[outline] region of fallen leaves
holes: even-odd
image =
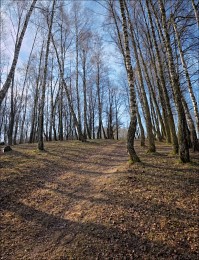
[[[198,249],[198,220],[197,216],[198,206],[197,187],[198,155],[194,153],[193,162],[190,166],[176,163],[176,157],[168,154],[171,148],[161,143],[157,145],[158,154],[146,154],[145,149],[136,147],[142,162],[130,166],[127,162],[126,146],[124,142],[99,140],[91,142],[83,143],[76,141],[53,143],[46,143],[46,153],[40,153],[36,150],[34,145],[24,145],[16,146],[13,152],[0,158],[4,161],[1,173],[2,237],[2,259],[37,259],[41,260],[82,259],[178,259],[197,259]]]

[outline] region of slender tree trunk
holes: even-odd
[[[80,123],[79,123],[76,115],[74,109],[73,105],[69,91],[69,90],[64,78],[64,69],[63,71],[62,67],[58,52],[53,36],[51,34],[53,44],[56,54],[58,65],[59,65],[60,75],[64,89],[65,89],[66,95],[68,102],[71,113],[72,114],[75,127],[77,127],[78,134],[78,138],[79,140],[83,140],[83,136],[81,127]]]
[[[42,59],[43,55],[44,41],[43,41],[40,54],[38,70],[38,74],[36,79],[34,101],[32,116],[31,123],[31,127],[29,143],[33,143],[35,140],[36,131],[37,117],[38,102],[39,96],[39,85],[41,74]]]
[[[113,98],[109,92],[109,101],[110,105],[109,103],[109,108],[107,112],[108,112],[108,119],[107,134],[107,138],[110,139],[114,139],[113,128],[113,113],[112,102],[112,98]]]
[[[19,124],[19,121],[21,112],[21,108],[20,109],[20,113],[18,110],[18,114],[15,120],[15,127],[13,139],[13,144],[16,145],[17,143],[17,136]],[[21,107],[21,105],[19,106]]]
[[[46,141],[49,141],[49,133],[48,129],[49,121],[49,85],[48,87],[47,97],[46,100],[47,98],[46,103],[45,118],[45,131],[44,133]]]
[[[184,109],[181,101],[182,99],[182,95],[180,87],[179,77],[176,72],[174,63],[173,58],[172,50],[170,41],[170,37],[168,32],[166,20],[166,13],[164,5],[162,0],[158,0],[159,5],[161,13],[162,20],[162,24],[165,36],[165,45],[167,53],[170,73],[174,95],[175,102],[178,114],[178,134],[179,148],[179,152],[180,160],[185,163],[190,161],[188,141],[186,137],[187,125]]]
[[[24,113],[23,114],[21,127],[20,130],[21,128],[20,138],[19,142],[20,144],[24,142],[25,138],[24,137],[24,128],[26,116],[27,108],[27,101],[28,97],[27,92],[26,90],[25,102],[24,107]]]
[[[4,129],[6,124],[5,124],[7,105],[7,97],[6,97],[4,102],[4,106],[2,107],[0,107],[0,142],[1,140],[2,133],[3,131],[5,135],[5,132],[2,130]],[[5,143],[5,139],[4,137],[4,141]]]
[[[63,141],[63,86],[61,83],[60,90],[59,105],[59,140],[62,141]]]
[[[97,139],[101,139],[102,137],[102,104],[101,100],[100,87],[100,71],[99,64],[97,61],[97,77],[96,81],[97,89],[98,107],[98,124]]]
[[[39,87],[36,83],[36,92],[34,98],[33,109],[32,114],[31,125],[31,129],[30,134],[29,143],[33,143],[35,141],[36,131],[38,121],[37,118],[38,101],[39,97],[38,98],[39,94]]]
[[[95,114],[94,109],[93,107],[92,116],[92,136],[94,140],[96,138],[95,129],[95,115],[94,117]]]
[[[146,80],[149,90],[151,96],[157,112],[159,121],[160,121],[161,127],[164,134],[165,135],[166,135],[165,131],[165,127],[162,117],[157,101],[153,87],[150,79],[147,67],[145,62],[140,48],[139,44],[138,42],[138,46],[139,52],[142,62],[144,69],[145,74],[146,76]]]
[[[8,122],[8,116],[6,115],[4,122],[4,142],[7,143],[7,136],[8,138],[7,134],[8,128],[7,128],[9,120]]]
[[[199,136],[199,114],[197,102],[194,94],[191,82],[190,76],[188,70],[187,65],[184,58],[184,52],[183,52],[181,43],[179,35],[177,28],[177,26],[173,17],[172,16],[172,21],[174,29],[176,36],[178,47],[180,55],[181,61],[185,74],[188,86],[188,88],[192,102],[194,110],[194,113],[196,121],[196,128]]]
[[[118,113],[117,109],[115,114],[116,124],[116,140],[119,140],[119,122],[118,117]]]
[[[150,103],[151,113],[153,120],[153,124],[155,132],[157,136],[158,141],[161,142],[162,140],[162,136],[160,131],[159,122],[156,115],[155,111],[154,104],[152,101],[151,92],[149,93],[150,95]]]
[[[40,150],[44,150],[43,134],[44,126],[44,114],[45,96],[46,87],[47,73],[48,59],[50,43],[52,26],[53,22],[54,14],[54,9],[56,0],[53,1],[52,12],[50,19],[50,22],[48,34],[46,49],[45,59],[44,70],[44,74],[42,88],[42,93],[40,105],[39,118],[38,135],[38,149]]]
[[[140,115],[138,110],[137,109],[137,114],[138,122],[140,130],[140,135],[141,141],[140,139],[141,143],[141,146],[145,146],[145,135],[144,130],[141,119]]]
[[[144,86],[144,84],[141,67],[140,64],[140,60],[139,60],[137,48],[135,39],[133,26],[131,21],[127,6],[126,5],[126,10],[128,18],[129,23],[130,25],[131,37],[134,53],[138,70],[139,79],[140,83],[140,89],[143,100],[143,105],[146,118],[146,120],[147,134],[149,143],[149,147],[148,151],[150,152],[154,152],[156,151],[154,138],[152,129],[152,125],[150,111],[148,102]],[[124,0],[124,2],[125,4],[125,0]]]
[[[115,108],[115,114],[116,128],[116,139],[119,140],[119,120],[118,115],[119,111],[118,113],[119,108],[118,110],[118,105],[116,97],[116,94],[114,98]]]
[[[143,32],[146,36],[146,46],[148,46],[149,56],[150,54],[151,60],[151,64],[150,64],[144,59],[138,39],[137,40],[138,44],[137,45],[139,49],[139,53],[144,67],[145,76],[146,80],[152,100],[155,106],[155,109],[157,113],[161,128],[161,132],[162,132],[161,136],[162,139],[166,138],[169,143],[171,142],[170,128],[169,127],[167,118],[167,114],[162,90],[161,90],[158,78],[157,68],[155,62],[155,56],[152,47],[153,45],[149,28],[148,21],[146,18],[146,13],[143,7],[142,0],[139,0],[142,11],[147,30]],[[156,81],[158,92],[159,90],[159,97],[161,106],[160,108],[158,103],[158,99],[156,95],[154,87]],[[155,77],[156,79],[154,81],[153,74],[148,70],[148,65],[153,65],[149,67],[150,70],[152,66],[153,68],[155,73]],[[162,115],[161,114],[161,108],[162,107]]]
[[[170,105],[169,103],[168,105],[164,98],[165,96],[162,89],[162,85],[158,75],[159,74],[157,68],[155,61],[155,58],[152,52],[149,50],[150,55],[152,62],[150,70],[154,69],[155,74],[155,78],[157,89],[159,94],[159,98],[162,109],[163,123],[165,127],[165,131],[166,139],[168,143],[171,143],[171,133],[169,124],[170,123],[168,122],[173,120],[169,120],[168,117],[168,112],[166,112],[170,109],[167,109],[167,105],[171,106]],[[155,91],[154,94],[155,96]],[[168,97],[168,94],[167,95]],[[173,121],[174,122],[174,119]],[[176,138],[177,140],[177,137]]]
[[[156,39],[154,28],[152,20],[151,13],[149,6],[148,0],[146,0],[146,3],[148,14],[151,27],[155,48],[157,56],[158,63],[160,76],[160,80],[165,103],[167,110],[167,114],[169,122],[169,126],[170,128],[174,154],[177,154],[178,152],[178,140],[176,134],[175,126],[173,117],[170,104],[169,98],[164,77],[163,65],[162,64],[159,50]]]
[[[104,137],[104,139],[108,139],[108,138],[105,131],[103,124],[102,125],[102,130]]]
[[[78,122],[81,133],[82,131],[81,118],[80,103],[79,86],[79,43],[78,36],[79,38],[78,32],[78,28],[76,18],[75,21],[76,25],[75,23],[76,43],[76,90],[77,104],[77,108]],[[83,140],[82,137],[79,136],[79,140]]]
[[[10,70],[6,80],[1,90],[0,91],[0,106],[9,88],[15,72],[15,70],[17,63],[23,39],[28,25],[29,20],[35,5],[37,1],[38,0],[33,0],[29,10],[26,16],[24,24],[15,49],[14,56]]]
[[[199,146],[197,136],[195,129],[194,123],[192,118],[187,104],[184,97],[182,95],[182,103],[185,111],[186,119],[187,117],[187,122],[188,124],[191,137],[191,147],[192,147],[194,152],[197,151],[199,151]]]
[[[87,137],[87,131],[88,127],[87,120],[87,87],[86,83],[87,85],[86,78],[86,54],[84,49],[83,52],[83,87],[84,103],[84,138],[86,141]]]
[[[120,4],[120,10],[122,17],[122,25],[124,42],[125,52],[125,60],[127,71],[129,85],[130,93],[130,104],[131,118],[127,136],[127,146],[128,152],[130,156],[130,160],[133,162],[139,162],[140,160],[135,151],[134,146],[134,141],[136,129],[137,122],[137,118],[136,115],[137,111],[136,97],[134,83],[134,76],[131,61],[131,57],[129,45],[128,33],[126,17],[125,12],[124,2],[123,0],[119,0]]]
[[[52,60],[52,64],[51,73],[51,77],[50,92],[50,117],[49,132],[49,141],[52,141],[52,133],[53,117],[54,110],[53,97],[54,92],[53,89],[53,85],[52,87],[53,83],[53,57]]]
[[[53,115],[53,123],[52,121],[53,133],[54,141],[57,141],[58,140],[57,136],[56,123],[56,118],[55,113]],[[57,109],[55,108],[54,108],[54,111]]]
[[[198,26],[199,28],[199,13],[197,9],[198,5],[199,4],[195,4],[194,0],[191,0],[194,11],[194,12]]]
[[[10,118],[9,122],[8,135],[8,145],[12,145],[13,143],[13,133],[14,121],[15,117],[14,106],[14,74],[13,77],[11,88],[11,103]]]
[[[35,45],[36,39],[38,33],[38,29],[37,29],[34,39],[31,50],[28,60],[28,62],[26,68],[25,76],[23,84],[22,93],[20,99],[18,113],[16,117],[15,131],[14,134],[13,142],[16,146],[17,141],[16,138],[17,140],[17,135],[19,123],[19,120],[22,108],[22,103],[24,95],[24,91],[27,81],[29,69],[31,61],[31,59],[33,51]]]

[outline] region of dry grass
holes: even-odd
[[[129,166],[126,148],[124,141],[95,141],[84,143],[76,141],[58,142],[46,143],[46,152],[38,152],[35,145],[28,144],[15,146],[13,151],[0,155],[1,207],[1,259],[11,260],[32,259],[38,260],[85,259],[192,259],[198,259],[198,208],[197,185],[199,169],[199,154],[192,154],[192,163],[186,165],[179,163],[177,157],[172,155],[170,146],[161,143],[157,144],[157,154],[146,154],[147,148],[140,148],[136,141],[137,151],[143,162]]]

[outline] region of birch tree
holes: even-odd
[[[160,11],[161,12],[162,26],[164,31],[165,37],[165,42],[164,42],[166,49],[167,56],[168,58],[169,70],[171,78],[174,95],[175,102],[178,114],[178,132],[179,152],[180,160],[185,163],[190,161],[189,153],[189,149],[188,142],[186,134],[187,130],[187,123],[183,106],[181,101],[182,97],[182,95],[180,87],[179,77],[176,72],[173,57],[170,39],[167,22],[166,19],[166,14],[165,7],[162,0],[158,0]]]
[[[127,146],[128,152],[130,156],[130,160],[133,162],[139,162],[140,160],[135,151],[134,146],[134,140],[136,131],[137,119],[136,115],[137,113],[136,95],[135,91],[134,82],[134,74],[131,62],[131,55],[129,45],[129,40],[127,26],[127,21],[126,17],[125,10],[124,0],[120,0],[120,10],[122,18],[122,25],[124,42],[125,56],[125,61],[129,85],[130,97],[130,103],[131,111],[130,118],[130,125],[128,130],[127,141]]]
[[[46,46],[45,61],[44,68],[44,72],[42,88],[42,92],[40,104],[39,111],[39,116],[38,135],[38,149],[40,150],[44,150],[43,134],[44,128],[44,110],[45,100],[46,82],[47,76],[48,58],[50,45],[51,37],[52,23],[53,25],[54,12],[56,0],[53,0],[53,2],[50,19],[49,24],[48,36]]]
[[[19,35],[19,36],[15,45],[16,46],[15,48],[14,55],[10,70],[7,77],[5,82],[1,90],[0,91],[0,107],[4,98],[7,92],[13,79],[13,78],[15,71],[19,55],[23,39],[28,26],[29,21],[34,8],[37,1],[38,0],[33,0],[29,10],[27,13],[21,32]]]

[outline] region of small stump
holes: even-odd
[[[7,152],[12,151],[12,148],[9,146],[5,146],[5,147],[1,149],[3,153]]]

